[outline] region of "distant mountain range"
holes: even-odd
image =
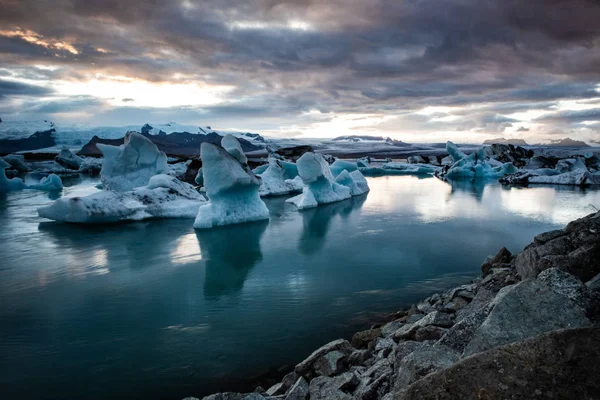
[[[540,144],[541,146],[560,147],[590,147],[588,144],[582,141],[574,140],[570,138],[566,137],[568,138],[561,139],[551,140],[547,143]]]
[[[528,144],[525,140],[521,139],[513,138],[505,139],[507,138],[496,138],[494,139],[489,139],[484,141],[483,144],[489,145],[494,144],[509,144],[521,146],[527,146]]]

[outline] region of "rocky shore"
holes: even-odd
[[[219,393],[208,396],[204,400],[251,400],[274,399],[296,400],[397,399],[600,399],[600,252],[600,211],[569,223],[564,229],[539,234],[521,253],[514,255],[503,247],[496,255],[487,258],[482,265],[482,277],[462,286],[433,295],[408,309],[395,312],[393,320],[381,326],[355,333],[351,340],[339,339],[324,345],[299,364],[278,383],[267,389],[258,387],[254,393]]]

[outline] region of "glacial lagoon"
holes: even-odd
[[[403,307],[444,289],[459,285],[478,275],[481,261],[504,245],[513,252],[521,250],[538,233],[559,227],[600,207],[600,191],[568,187],[504,188],[497,183],[445,182],[437,179],[408,176],[369,177],[370,194],[300,212],[283,197],[265,199],[271,215],[271,220],[194,232],[192,220],[157,220],[111,225],[83,226],[55,223],[39,218],[35,208],[50,203],[57,195],[27,190],[0,194],[0,385],[6,398],[177,399],[192,395],[197,397],[221,390],[231,390],[272,369],[291,367],[325,342],[367,327],[374,315]],[[96,191],[97,179],[65,179],[64,196],[85,195]]]

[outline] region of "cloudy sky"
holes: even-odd
[[[289,0],[97,0],[0,0],[0,116],[5,120],[29,120],[50,119],[59,123],[89,123],[95,125],[118,125],[176,121],[180,123],[246,130],[280,136],[328,137],[349,134],[383,135],[410,141],[481,140],[493,137],[519,137],[532,141],[570,137],[589,141],[600,140],[600,2],[596,0]]]

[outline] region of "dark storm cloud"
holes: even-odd
[[[572,111],[568,111],[553,113],[546,114],[536,119],[536,121],[545,122],[570,122],[577,123],[587,121],[600,121],[600,108],[595,109],[581,110]]]
[[[532,109],[549,109],[563,99],[592,99],[600,95],[595,89],[600,80],[600,3],[594,0],[529,0],[483,0],[479,1],[395,0],[346,1],[288,0],[214,0],[192,1],[140,0],[125,1],[51,0],[0,0],[0,57],[3,67],[44,78],[32,65],[49,64],[62,67],[49,79],[82,79],[87,74],[99,73],[136,77],[154,82],[171,81],[175,73],[183,76],[183,81],[233,85],[235,89],[230,94],[236,101],[198,110],[197,116],[215,115],[249,119],[276,116],[300,119],[305,111],[368,113],[375,112],[399,115],[430,105],[459,106],[486,104],[479,112],[460,116],[459,122],[446,124],[447,128],[484,129],[494,133],[518,122],[502,115]],[[36,33],[37,42],[26,37],[28,29]],[[78,54],[68,50],[61,42],[74,46]],[[132,115],[133,108],[127,108],[122,115]],[[577,122],[576,116],[560,120]],[[537,122],[550,122],[550,116]]]
[[[52,91],[46,88],[39,86],[22,83],[0,79],[0,100],[10,97],[33,96],[45,96],[52,93]]]

